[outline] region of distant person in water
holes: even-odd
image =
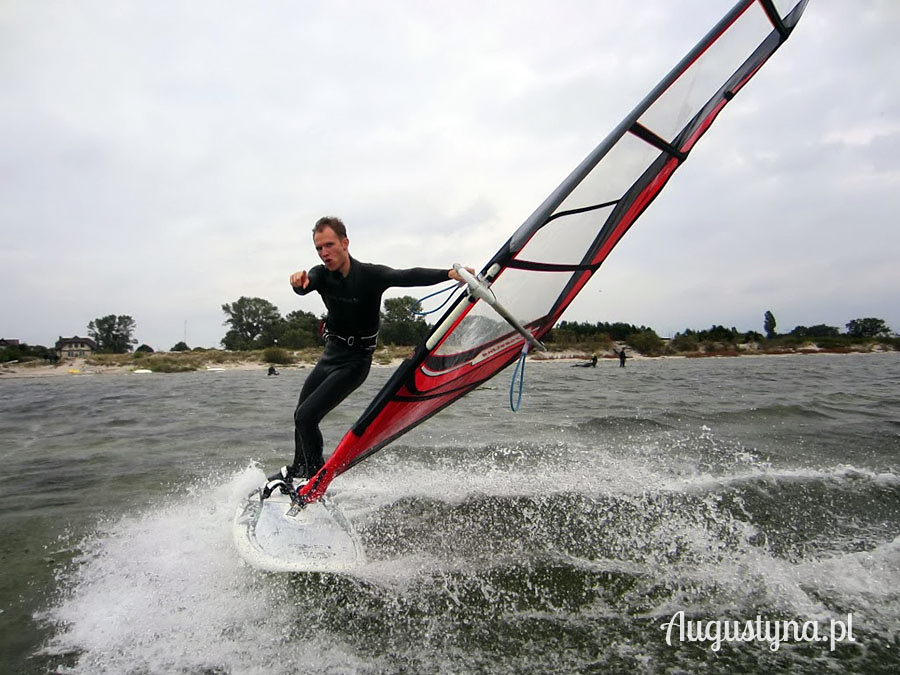
[[[573,364],[573,367],[596,367],[598,359],[597,355],[593,354],[590,360],[586,363]]]
[[[625,367],[626,358],[627,358],[624,347],[619,350],[618,355],[619,357],[620,367]]]
[[[279,374],[276,369],[274,365],[270,365],[268,369],[267,375],[270,376],[276,376]]]
[[[317,364],[304,382],[294,414],[295,434],[295,451],[293,462],[269,478],[264,491],[264,497],[277,488],[291,488],[293,479],[310,479],[324,466],[322,435],[318,425],[324,417],[364,382],[369,372],[379,330],[382,295],[388,288],[426,286],[437,284],[449,279],[460,281],[460,275],[453,269],[414,268],[400,269],[358,261],[350,255],[346,227],[339,218],[325,217],[317,221],[313,230],[313,243],[322,264],[290,275],[290,283],[295,293],[302,296],[314,291],[319,293],[327,309],[323,333],[325,348]]]

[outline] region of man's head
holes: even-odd
[[[333,216],[327,216],[319,219],[315,224],[313,230],[314,234],[326,228],[332,229],[338,237],[343,239],[347,238],[346,226],[341,219]]]
[[[337,217],[323,217],[318,220],[313,229],[313,238],[316,250],[325,267],[330,271],[339,272],[345,276],[349,272],[350,264],[349,241],[344,223]]]

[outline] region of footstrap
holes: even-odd
[[[277,478],[267,482],[260,491],[260,501],[263,501],[269,498],[276,489],[280,490],[282,494],[290,494],[292,491],[292,485],[288,483],[285,479]]]

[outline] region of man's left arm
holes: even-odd
[[[460,281],[458,273],[453,269],[446,269],[424,268],[419,267],[406,269],[395,269],[383,266],[382,270],[386,287],[410,287],[435,285],[450,280]]]

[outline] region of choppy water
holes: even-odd
[[[560,363],[529,364],[522,412],[508,411],[506,373],[334,482],[347,513],[359,529],[370,563],[357,575],[261,574],[240,563],[231,544],[230,520],[239,497],[290,454],[291,410],[307,370],[287,370],[274,379],[262,371],[160,375],[82,376],[0,381],[0,673],[329,673],[762,672],[897,672],[900,667],[900,355],[885,354],[766,358],[633,360],[623,369],[608,361],[586,370]],[[767,642],[688,642],[660,627],[680,614],[701,621],[791,620],[823,630],[851,615],[854,643],[796,641],[773,648]],[[325,422],[326,443],[333,445],[391,371],[377,368],[364,387]]]

